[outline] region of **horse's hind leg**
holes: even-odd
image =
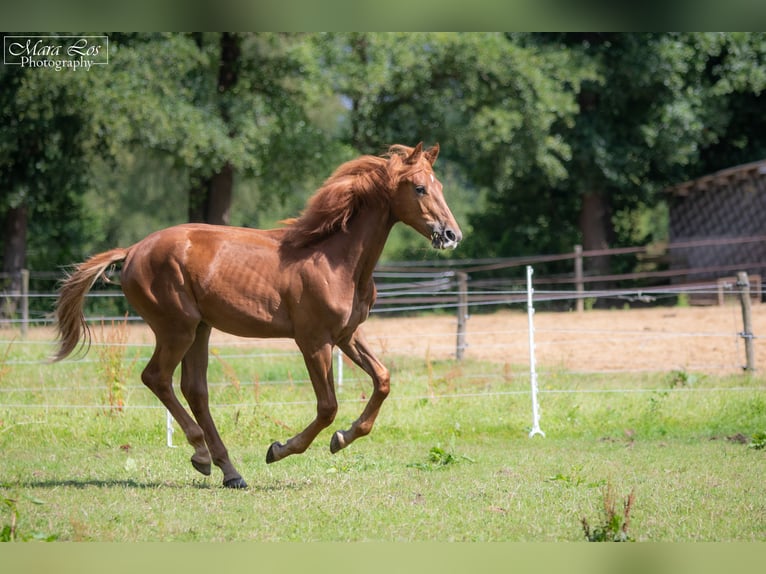
[[[156,348],[150,360],[142,374],[142,381],[159,399],[178,423],[190,444],[194,447],[195,452],[192,458],[192,463],[197,470],[206,475],[210,475],[210,456],[206,444],[203,430],[188,413],[176,396],[172,387],[172,374],[193,341],[193,332],[185,337],[180,330],[171,337],[165,337],[155,333],[157,340]]]
[[[208,345],[211,329],[206,323],[199,323],[194,341],[186,353],[182,361],[181,389],[196,419],[204,433],[204,441],[207,445],[205,453],[209,452],[207,460],[207,475],[210,471],[210,455],[213,461],[224,473],[224,486],[232,488],[247,488],[246,483],[231,462],[226,448],[217,430],[209,410],[209,404],[207,383]],[[200,460],[192,456],[192,464],[200,470],[197,465]]]

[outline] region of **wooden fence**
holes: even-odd
[[[553,263],[558,265],[559,273],[546,273],[535,269],[535,301],[565,304],[580,312],[585,311],[587,302],[599,299],[616,299],[626,302],[653,302],[657,297],[685,295],[706,302],[721,302],[726,295],[740,294],[745,318],[742,272],[745,278],[748,303],[759,303],[762,297],[761,272],[766,265],[757,262],[715,266],[702,269],[666,269],[662,264],[669,254],[706,245],[743,245],[766,241],[766,235],[692,241],[661,245],[654,245],[586,251],[576,245],[570,253],[527,257],[392,263],[379,265],[375,274],[378,296],[374,313],[412,313],[437,309],[454,312],[457,316],[456,357],[462,358],[465,347],[465,325],[471,308],[524,304],[527,297],[523,270],[529,265],[542,268]],[[24,337],[29,324],[46,324],[55,296],[55,283],[60,277],[54,273],[37,273],[24,270],[16,275],[0,274],[0,287],[11,277],[19,288],[0,292],[0,327],[18,324]],[[589,257],[636,255],[644,264],[631,273],[601,275],[587,274],[585,262]],[[34,299],[49,299],[36,307],[48,309],[35,317],[30,317],[30,301]],[[708,273],[714,279],[692,282],[687,280],[702,272]],[[95,291],[93,297],[120,296],[120,291],[102,292]],[[38,285],[48,282],[51,288],[30,290],[31,279]],[[570,272],[560,272],[565,262],[571,262]],[[745,319],[743,334],[745,341],[750,330]]]

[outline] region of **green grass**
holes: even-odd
[[[540,368],[541,437],[529,438],[531,406],[524,366],[385,357],[392,370],[392,391],[372,434],[333,456],[329,452],[330,431],[348,425],[361,411],[370,383],[355,369],[347,366],[337,421],[304,453],[267,466],[264,453],[272,440],[284,440],[308,423],[314,412],[313,395],[299,356],[279,354],[249,359],[241,349],[220,348],[211,360],[213,414],[236,465],[251,487],[246,492],[222,489],[220,471],[207,478],[195,472],[188,462],[191,450],[177,431],[174,449],[165,445],[165,412],[137,378],[149,349],[128,348],[123,359],[129,363],[122,413],[109,407],[109,387],[102,382],[96,352],[88,355],[92,362],[39,363],[49,348],[15,342],[0,368],[0,531],[16,540],[171,541],[585,541],[581,519],[596,527],[603,519],[605,493],[610,488],[619,502],[635,491],[628,536],[637,541],[766,541],[766,500],[763,496],[766,450],[756,446],[766,428],[766,386],[761,378],[717,377],[687,373],[581,375]]]

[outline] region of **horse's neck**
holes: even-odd
[[[336,233],[331,240],[332,245],[337,257],[341,258],[344,264],[351,272],[356,283],[365,283],[371,280],[374,269],[380,257],[394,222],[389,211],[378,208],[369,207],[363,209],[354,216],[345,233]]]

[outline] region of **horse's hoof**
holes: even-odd
[[[275,447],[283,446],[277,441],[272,443],[267,451],[266,458],[266,464],[270,464],[279,460],[275,454]]]
[[[244,479],[240,477],[236,477],[228,480],[224,480],[223,484],[225,488],[238,489],[247,489],[247,484]]]
[[[195,461],[192,457],[191,463],[196,470],[205,476],[209,476],[211,473],[211,463],[203,463]]]
[[[346,446],[343,436],[341,431],[337,431],[333,434],[330,445],[330,450],[332,454],[335,454]]]

